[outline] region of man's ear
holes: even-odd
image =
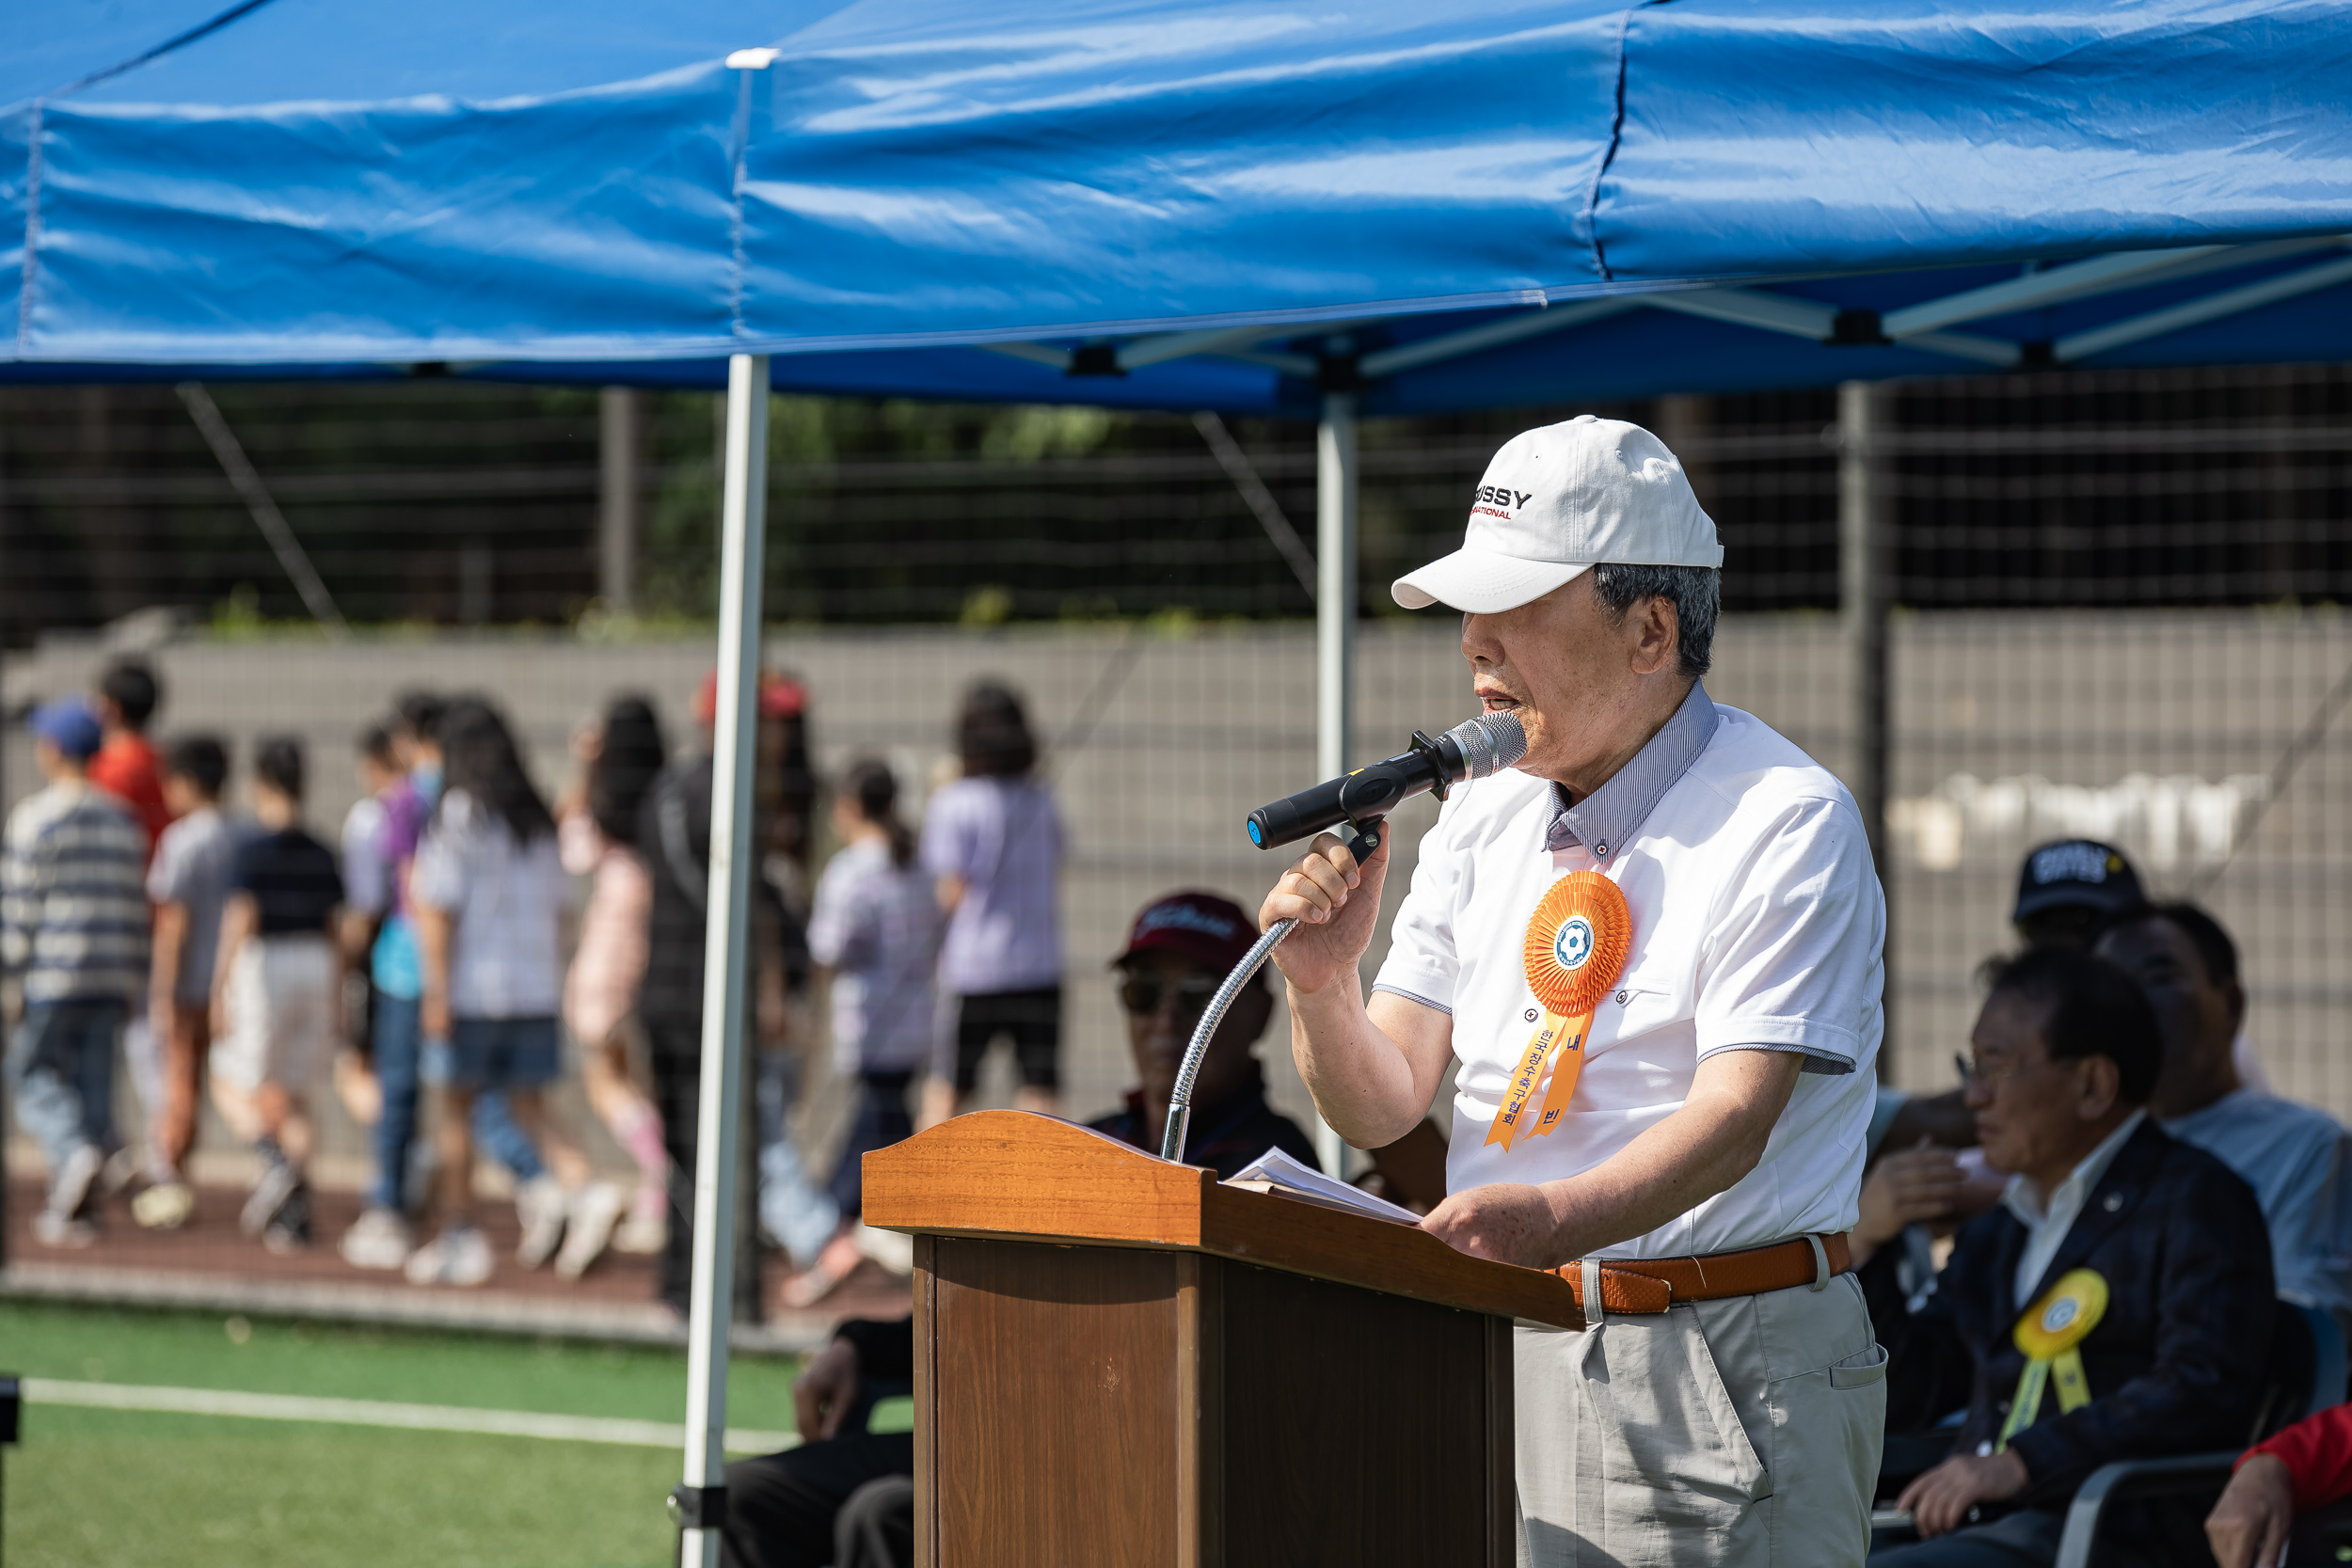
[[[2106,1116],[2117,1103],[2121,1088],[2120,1069],[2114,1059],[2102,1053],[2077,1058],[2077,1082],[2076,1115],[2086,1122],[2095,1121]]]
[[[1662,595],[1653,595],[1629,608],[1627,620],[1631,636],[1632,673],[1646,676],[1668,669],[1677,664],[1679,638],[1678,613],[1672,600]]]

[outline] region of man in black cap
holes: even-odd
[[[2119,848],[2097,841],[2077,838],[2045,844],[2028,852],[2021,867],[2019,891],[2011,920],[2025,947],[2059,946],[2088,950],[2115,917],[2144,908],[2149,903],[2136,870]],[[2242,1028],[2233,1042],[2232,1063],[2240,1085],[2259,1095],[2273,1095],[2276,1090]]]
[[[2026,948],[2052,946],[2087,949],[2100,926],[2113,916],[2146,902],[2137,875],[2122,853],[2113,847],[2085,838],[2045,843],[2028,853],[2021,866],[2018,897],[2010,918]]]
[[[1240,907],[1215,894],[1183,891],[1155,900],[1136,916],[1124,951],[1112,961],[1120,975],[1120,994],[1139,1086],[1129,1093],[1123,1109],[1092,1121],[1094,1129],[1155,1153],[1161,1148],[1168,1104],[1183,1056],[1206,1005],[1226,975],[1247,955],[1258,933]],[[1311,1166],[1318,1164],[1314,1148],[1297,1125],[1267,1105],[1262,1069],[1253,1049],[1271,1018],[1274,998],[1263,973],[1238,993],[1198,1069],[1184,1154],[1186,1163],[1213,1167],[1228,1178],[1270,1148],[1279,1148]]]

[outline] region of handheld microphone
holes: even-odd
[[[1499,710],[1464,721],[1435,740],[1415,730],[1410,751],[1257,809],[1248,819],[1250,840],[1263,849],[1335,827],[1359,861],[1378,850],[1381,818],[1405,799],[1433,791],[1442,801],[1452,784],[1486,778],[1524,758],[1528,748],[1523,726],[1514,712]],[[1162,1159],[1180,1164],[1185,1149],[1194,1088],[1200,1064],[1232,1001],[1299,921],[1285,917],[1267,928],[1216,991],[1202,1012],[1179,1068],[1164,1132]]]
[[[1528,748],[1524,729],[1515,712],[1506,710],[1486,713],[1454,727],[1434,740],[1416,730],[1408,751],[1256,809],[1248,819],[1248,832],[1261,850],[1301,839],[1345,823],[1365,822],[1384,816],[1405,800],[1428,791],[1444,800],[1451,785],[1486,778],[1522,759]]]

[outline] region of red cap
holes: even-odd
[[[1116,966],[1147,950],[1166,950],[1192,959],[1221,974],[1230,972],[1247,954],[1260,935],[1240,906],[1217,895],[1195,891],[1169,894],[1152,901],[1136,916],[1125,949],[1112,961]]]
[[[760,679],[758,716],[764,718],[800,717],[806,709],[806,691],[800,682],[772,671],[765,671]],[[715,722],[718,678],[717,670],[706,673],[694,699],[691,714],[698,723]]]

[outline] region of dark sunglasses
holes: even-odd
[[[1127,1012],[1139,1016],[1154,1016],[1168,998],[1173,997],[1177,1017],[1199,1017],[1217,990],[1218,980],[1203,976],[1189,977],[1170,985],[1157,978],[1133,975],[1122,982],[1119,995]]]

